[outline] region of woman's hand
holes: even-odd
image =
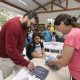
[[[63,55],[57,55],[57,57],[59,60],[62,56]]]
[[[53,64],[54,66],[54,61],[48,61],[48,65],[52,66]]]

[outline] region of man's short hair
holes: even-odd
[[[39,19],[37,13],[36,13],[33,11],[28,11],[27,13],[22,16],[25,17],[27,15],[29,19],[35,18],[33,19],[35,19],[37,24],[39,23]]]

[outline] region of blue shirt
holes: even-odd
[[[45,43],[46,42],[48,42],[52,41],[52,36],[53,36],[52,32],[51,32],[47,30],[45,30],[45,32],[44,30],[42,34],[44,38]]]

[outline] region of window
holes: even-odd
[[[1,7],[0,8],[0,29],[1,29],[3,24],[8,20],[16,16],[21,16],[23,15],[17,12],[13,11],[12,10]]]

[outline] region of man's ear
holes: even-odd
[[[28,16],[25,16],[26,19],[29,19]]]
[[[28,16],[24,16],[26,17],[23,17],[24,22],[25,21],[29,19]]]

